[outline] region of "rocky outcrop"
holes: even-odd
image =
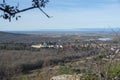
[[[81,74],[77,75],[68,75],[64,74],[64,75],[55,76],[50,79],[51,80],[80,80],[80,78],[82,75]]]

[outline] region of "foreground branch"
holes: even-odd
[[[48,1],[49,3],[49,0],[32,0],[32,6],[27,8],[25,8],[21,10],[18,8],[20,6],[12,6],[5,3],[6,0],[4,0],[2,4],[0,4],[0,10],[4,12],[1,16],[3,19],[8,19],[10,22],[12,17],[13,19],[15,16],[16,20],[21,16],[16,16],[16,14],[27,11],[32,9],[39,8],[41,12],[47,16],[49,18],[51,17],[41,9],[43,6],[43,9]]]

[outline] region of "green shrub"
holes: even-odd
[[[83,74],[85,75],[81,76],[81,80],[99,80],[99,79],[98,75],[94,74]]]
[[[118,65],[111,66],[109,75],[111,79],[112,78],[115,78],[116,77],[120,78],[120,64],[116,64]]]
[[[58,73],[61,74],[73,74],[73,69],[69,67],[66,67],[60,66],[59,70],[58,68]]]

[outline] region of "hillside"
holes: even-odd
[[[47,42],[51,41],[54,42],[58,42],[59,41],[61,43],[67,42],[80,41],[91,39],[95,39],[103,37],[103,35],[100,36],[99,34],[94,35],[96,34],[88,34],[90,35],[86,34],[48,34],[50,33],[42,34],[22,34],[14,33],[4,32],[0,32],[0,43],[7,43],[11,42],[18,43],[32,43]]]
[[[0,43],[7,43],[11,42],[18,43],[30,43],[34,42],[38,43],[36,42],[47,41],[55,41],[57,39],[58,41],[58,38],[53,37],[55,38],[50,38],[48,35],[47,37],[42,35],[38,35],[26,34],[20,34],[12,33],[4,32],[0,32]]]
[[[120,53],[118,51],[120,48],[119,41],[117,41],[118,36],[116,36],[116,39],[106,41],[98,40],[99,38],[103,38],[114,37],[115,39],[115,36],[111,36],[111,34],[101,34],[103,35],[97,34],[48,34],[20,34],[5,32],[0,32],[0,80],[36,80],[46,80],[55,79],[62,75],[67,74],[65,75],[69,76],[76,74],[79,74],[77,75],[79,78],[79,75],[83,74],[82,78],[83,77],[89,76],[86,78],[89,80],[98,80],[99,76],[98,71],[99,69],[104,76],[104,72],[106,68],[106,66],[109,62],[109,55],[115,52]],[[39,43],[47,43],[52,44],[50,43],[55,43],[59,44],[63,46],[63,48],[49,48],[47,47],[38,49],[34,48],[31,48],[31,45],[37,44],[41,44]],[[114,75],[112,71],[110,71],[110,78],[109,80],[116,77],[120,77],[119,76],[117,72],[118,70],[120,73],[120,68],[117,69],[119,70],[114,69]],[[120,59],[120,55],[117,55],[117,57],[115,57],[114,63],[112,67],[116,66],[115,65],[115,64],[119,64]],[[91,39],[95,41],[90,41]],[[87,80],[85,79],[80,79],[83,80]],[[95,67],[98,66],[97,68]]]

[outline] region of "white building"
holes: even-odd
[[[30,46],[33,48],[38,48],[36,49],[43,48],[63,48],[63,46],[61,45],[50,45],[45,43],[43,44],[39,44]]]

